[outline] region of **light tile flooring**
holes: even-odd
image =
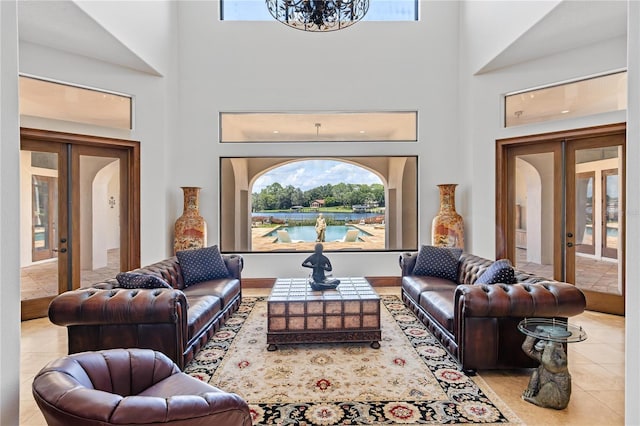
[[[581,289],[614,294],[621,295],[618,271],[618,262],[610,260],[600,260],[583,256],[576,256],[575,272],[576,276],[576,286]],[[526,256],[527,250],[518,248],[516,252],[516,268],[542,277],[553,278],[553,265],[549,264],[545,265],[527,261]]]
[[[481,371],[479,375],[526,425],[624,425],[624,343],[625,321],[623,317],[588,311],[570,320],[574,324],[583,326],[589,336],[586,341],[569,345],[569,368],[572,375],[572,396],[567,408],[559,411],[537,407],[522,400],[520,396],[529,381],[530,370],[506,371]],[[45,318],[22,322],[21,359],[20,424],[24,426],[44,426],[45,422],[31,395],[31,383],[35,374],[50,360],[66,354],[66,329],[52,324]],[[243,289],[244,296],[260,296],[269,294],[267,289]],[[381,294],[399,294],[399,287],[381,287],[376,289]]]
[[[26,300],[43,297],[56,295],[58,291],[58,265],[57,258],[53,260],[39,263],[34,265],[21,268],[21,300]],[[109,249],[107,253],[107,266],[93,270],[86,269],[82,269],[80,274],[81,280],[80,286],[83,287],[99,282],[105,279],[112,278],[120,271],[120,251],[118,247],[115,249]]]

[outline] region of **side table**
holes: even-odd
[[[525,318],[518,325],[519,331],[526,335],[522,348],[530,357],[540,362],[540,366],[533,371],[527,389],[522,393],[522,398],[526,401],[545,408],[564,409],[568,405],[571,392],[571,378],[568,368],[567,354],[565,348],[566,344],[584,341],[587,337],[586,333],[581,326],[576,326],[561,320],[550,318]]]

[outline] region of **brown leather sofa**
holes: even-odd
[[[176,426],[196,426],[213,425],[248,426],[252,423],[249,408],[246,402],[236,394],[224,392],[184,373],[164,354],[149,349],[113,349],[96,352],[87,352],[69,355],[51,362],[36,375],[32,384],[32,393],[49,426],[171,425]]]
[[[525,337],[516,327],[524,317],[545,317],[565,320],[584,311],[586,304],[584,294],[574,285],[542,278],[515,269],[516,284],[473,284],[477,279],[494,261],[463,252],[458,262],[458,282],[430,276],[413,275],[418,252],[401,253],[399,260],[402,273],[402,300],[417,316],[460,364],[462,369],[469,372],[484,369],[528,368],[538,366],[537,362],[525,354],[521,347]]]
[[[241,272],[243,268],[243,258],[238,255],[222,255],[230,277],[201,282],[186,287],[178,259],[174,257],[131,271],[159,275],[174,288],[134,289],[121,288],[115,278],[95,284],[90,287],[66,292],[54,298],[49,307],[49,319],[55,324],[68,327],[68,354],[116,348],[147,348],[163,352],[182,369],[188,364],[231,314],[237,310],[241,301]]]

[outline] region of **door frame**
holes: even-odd
[[[513,209],[509,209],[509,202],[508,193],[511,184],[509,177],[513,175],[513,170],[509,170],[508,153],[515,147],[525,147],[549,142],[556,143],[568,140],[577,140],[608,136],[626,135],[626,123],[615,123],[613,124],[539,134],[522,136],[496,140],[496,233],[495,237],[496,251],[496,258],[506,258],[515,263],[515,244],[509,245],[509,241],[515,241],[512,224],[515,219]],[[620,280],[624,283],[621,296],[605,293],[600,293],[587,290],[583,290],[589,302],[587,308],[591,310],[624,315],[626,290],[625,269],[623,263]],[[564,253],[563,249],[556,251],[554,248],[554,278],[560,276],[557,274],[558,264],[563,270],[565,265]],[[564,234],[564,226],[565,218],[562,218],[558,228]],[[624,192],[624,177],[621,172],[620,181]],[[621,239],[621,246],[625,254],[624,239]],[[570,200],[556,200],[553,202],[573,202]],[[556,170],[557,174],[562,174],[562,170]],[[619,258],[620,262],[625,262],[625,258]],[[553,242],[556,248],[557,243]],[[564,162],[564,157],[560,160]]]
[[[121,159],[124,163],[120,169],[121,176],[127,184],[127,199],[121,201],[121,221],[125,225],[121,227],[121,239],[125,241],[128,249],[121,250],[120,257],[120,266],[122,270],[131,270],[140,267],[140,143],[136,141],[62,132],[20,127],[21,148],[24,139],[34,145],[50,146],[54,143],[61,147],[66,144],[72,148],[68,152],[62,148],[58,151],[59,155],[71,155],[72,160],[74,148],[83,153],[90,152],[91,148],[112,149],[121,153]],[[49,303],[56,296],[49,296],[21,302],[21,320],[46,317]],[[67,266],[65,276],[59,278],[59,292],[80,288],[80,268],[78,260],[73,270]],[[72,239],[72,245],[66,254],[59,253],[59,262],[66,262],[66,265],[71,265],[71,256],[77,256],[78,242]],[[74,217],[73,213],[64,208],[59,212],[59,223],[65,223],[68,230],[72,232],[77,223],[69,223],[69,217]],[[68,161],[59,161],[61,168],[59,172],[59,181],[68,180],[71,172],[67,167]],[[63,199],[68,199],[69,194],[63,193],[67,185],[59,185],[59,196]],[[71,274],[71,288],[67,285]]]

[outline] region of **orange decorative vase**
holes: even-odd
[[[207,231],[205,221],[199,212],[199,195],[200,187],[182,187],[184,198],[183,214],[176,220],[174,230],[175,234],[174,243],[174,252],[185,250],[202,248],[206,246]]]
[[[439,212],[434,218],[432,224],[432,245],[442,247],[455,247],[464,249],[464,235],[463,218],[455,211],[455,189],[458,184],[441,184],[437,185],[440,191],[440,208]]]

